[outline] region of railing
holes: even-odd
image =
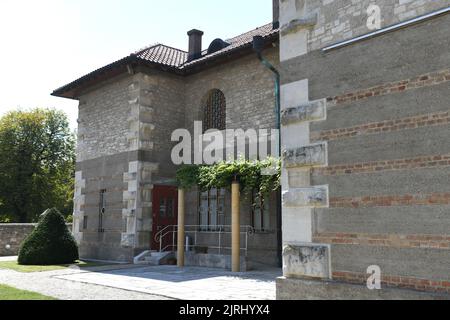
[[[223,225],[219,226],[193,225],[185,225],[185,235],[190,237],[193,241],[193,244],[185,243],[185,251],[199,246],[198,241],[200,236],[209,234],[216,235],[217,245],[211,245],[203,243],[200,246],[218,250],[218,254],[222,254],[223,250],[232,250],[231,246],[225,246],[225,235],[232,234],[231,227]],[[156,243],[159,243],[159,248],[160,252],[169,251],[171,248],[174,252],[177,248],[178,225],[171,225],[166,227],[156,233],[154,239]],[[248,236],[254,233],[254,228],[250,226],[240,226],[240,236],[245,236],[244,246],[239,249],[245,253],[247,257],[248,243]],[[164,241],[169,235],[172,235],[172,242],[163,247]]]

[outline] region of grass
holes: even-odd
[[[0,301],[5,300],[57,300],[57,299],[43,295],[33,292],[22,290],[21,290],[11,287],[3,285],[0,285]]]
[[[0,261],[0,269],[8,269],[13,270],[18,272],[27,273],[39,272],[52,271],[64,269],[71,267],[87,268],[91,267],[102,266],[106,264],[92,262],[87,262],[79,261],[75,264],[63,265],[57,265],[43,266],[39,265],[37,266],[19,265],[16,261],[3,261],[5,262]]]

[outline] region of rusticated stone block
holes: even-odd
[[[300,122],[326,120],[326,99],[314,101],[295,107],[282,110],[281,117],[281,122],[283,125],[287,125]]]
[[[134,234],[122,233],[121,238],[121,246],[124,247],[134,247],[135,243],[135,236]]]
[[[288,245],[283,248],[283,275],[287,278],[304,278],[327,279],[331,279],[330,260],[330,247],[326,245],[314,244],[307,244],[299,246]]]
[[[283,207],[328,207],[328,186],[314,186],[316,187],[300,188],[291,189],[283,193]]]
[[[287,168],[310,167],[322,166],[326,166],[327,162],[327,147],[326,143],[325,143],[306,146],[295,149],[290,149],[283,152],[284,167]]]
[[[300,17],[301,18],[291,20],[290,22],[285,25],[281,26],[281,32],[280,30],[281,36],[285,36],[289,34],[294,33],[302,29],[314,27],[317,23],[318,20],[317,13],[311,13],[307,15]]]

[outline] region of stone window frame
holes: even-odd
[[[208,93],[202,107],[202,111],[203,129],[205,133],[208,130],[215,129],[221,131],[226,129],[226,99],[225,95],[221,90],[217,89],[211,89]]]

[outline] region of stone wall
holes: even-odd
[[[130,261],[140,251],[149,249],[152,235],[152,190],[155,185],[174,185],[176,167],[171,160],[171,149],[177,143],[171,142],[171,135],[174,130],[182,128],[192,129],[195,120],[203,120],[201,109],[209,89],[221,89],[225,95],[227,106],[227,128],[275,129],[274,96],[273,74],[252,54],[189,76],[177,76],[150,68],[137,70],[133,73],[119,76],[81,93],[79,112],[79,142],[77,148],[77,164],[74,221],[74,233],[80,244],[82,257],[110,260]],[[100,190],[106,190],[106,209],[103,221],[104,232],[98,232]],[[270,48],[263,53],[266,57],[278,67],[278,48]],[[186,210],[193,212],[197,210],[196,206]]]
[[[8,224],[0,224],[0,256],[14,256],[18,254],[21,244],[25,239],[35,228],[36,224],[17,224],[12,223]],[[68,223],[68,228],[71,229],[72,225]]]
[[[364,33],[365,19],[360,18],[360,24],[350,24],[353,33],[345,34],[345,27],[340,27],[330,39],[323,38],[320,42],[311,42],[313,31],[324,26],[320,18],[282,35],[282,102],[288,121],[284,122],[283,145],[285,149],[283,184],[284,195],[283,222],[286,279],[280,279],[277,283],[279,298],[304,298],[307,291],[313,288],[315,298],[390,298],[408,298],[412,294],[401,290],[392,292],[392,288],[423,291],[422,297],[432,298],[436,294],[448,296],[450,279],[450,221],[447,214],[450,203],[448,180],[449,129],[448,104],[450,88],[449,57],[450,41],[448,37],[450,18],[447,14],[377,37],[324,53],[318,50],[323,46]],[[392,1],[395,11],[394,15],[384,17],[383,26],[449,5],[449,1]],[[357,18],[349,10],[356,5],[364,5],[364,1],[324,1],[319,11],[323,13],[333,7],[334,13],[324,14],[326,24],[334,25]],[[381,267],[382,292],[369,294],[366,285],[368,277],[367,268],[373,265]],[[292,274],[323,280],[316,283],[293,279]],[[361,285],[352,294],[348,285],[341,285],[331,280]],[[305,108],[312,108],[321,118],[305,117]],[[303,1],[286,1],[280,2],[293,7]],[[311,11],[295,11],[299,20]],[[322,106],[314,101],[325,101],[325,112],[316,110]],[[281,18],[289,19],[291,13],[282,9]],[[329,274],[321,272],[327,264],[330,269]],[[312,254],[322,250],[329,253],[322,255]],[[298,249],[309,249],[310,254]],[[311,0],[308,4],[319,4]]]
[[[203,121],[203,114],[202,110],[208,93],[213,89],[219,89],[224,93],[226,100],[226,129],[276,129],[276,116],[274,110],[275,103],[273,75],[253,54],[240,59],[214,67],[186,78],[186,111],[186,126],[192,133],[194,121]],[[273,195],[270,200],[270,220],[271,232],[253,234],[248,236],[248,258],[254,266],[262,265],[277,266],[278,262],[277,255],[277,234],[276,199]],[[187,195],[186,210],[187,224],[198,225],[198,192],[192,192]],[[243,199],[241,206],[241,226],[251,225],[251,205],[249,199]],[[270,48],[262,52],[264,56],[278,69],[279,67],[279,48]],[[231,225],[231,195],[227,192],[225,203],[225,225]],[[217,241],[217,235],[211,235],[203,240],[206,245],[214,245]],[[242,237],[242,243],[246,239]]]
[[[215,89],[219,89],[224,93],[226,100],[226,123],[227,129],[271,129],[275,128],[276,119],[274,109],[275,100],[274,93],[274,86],[273,73],[261,64],[255,55],[249,55],[238,60],[217,66],[186,78],[186,108],[190,111],[186,113],[186,127],[192,130],[194,121],[203,121],[202,110],[203,105],[210,90]],[[279,59],[278,48],[271,48],[263,51],[263,55],[277,68],[279,68]]]
[[[136,253],[149,248],[152,229],[152,190],[154,185],[173,183],[175,168],[170,159],[170,151],[173,144],[170,140],[172,131],[184,125],[184,84],[180,77],[173,76],[153,70],[141,70],[141,72],[120,76],[82,94],[80,99],[78,143],[74,222],[74,232],[79,243],[82,257],[106,260],[131,261]],[[106,209],[103,218],[103,231],[99,231],[100,210],[99,205],[101,190],[105,190]]]
[[[379,0],[375,1],[371,0],[299,0],[295,1],[287,0],[280,0],[281,8],[283,13],[280,18],[281,27],[285,26],[294,18],[308,19],[313,18],[317,22],[313,24],[308,35],[307,44],[310,52],[335,43],[365,34],[371,31],[367,26],[368,15],[367,11],[370,5],[377,5],[380,9],[381,27],[385,27],[400,22],[446,7],[450,6],[450,0],[435,0],[431,1],[419,0]]]
[[[273,192],[268,200],[269,220],[269,230],[248,233],[246,238],[245,234],[241,234],[241,247],[244,248],[246,240],[248,246],[247,259],[254,268],[267,267],[278,267],[277,249],[278,245],[277,238],[277,207],[276,196]],[[194,190],[186,193],[186,225],[199,225],[198,201],[199,196],[198,191]],[[197,237],[197,242],[198,246],[213,247],[219,246],[219,237],[218,233],[200,233],[196,235],[193,233],[186,233],[192,238]],[[252,225],[251,200],[242,196],[240,208],[241,216],[240,223],[242,227]],[[224,221],[224,225],[231,226],[231,193],[227,190],[225,194]],[[221,242],[223,247],[231,247],[231,234],[221,234]],[[221,254],[231,255],[231,250],[221,250]],[[218,249],[211,249],[207,252],[214,254],[219,254]]]

